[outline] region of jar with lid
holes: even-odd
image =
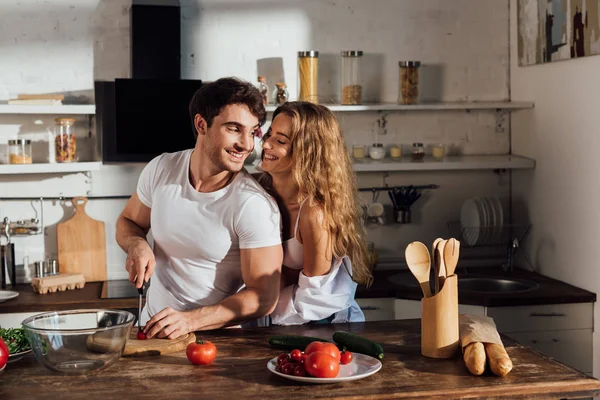
[[[273,93],[273,101],[275,105],[281,105],[288,101],[289,99],[289,93],[288,93],[286,84],[282,82],[279,82],[275,84],[276,88]]]
[[[364,145],[353,144],[352,149],[352,155],[354,160],[364,160],[366,156],[366,150]]]
[[[298,54],[298,85],[299,91],[298,100],[318,103],[317,85],[318,81],[318,51],[300,51]]]
[[[394,144],[389,147],[390,156],[391,158],[397,160],[401,158],[402,154],[402,150],[400,146],[395,144]]]
[[[361,68],[361,59],[364,52],[357,50],[341,51],[341,104],[346,105],[355,105],[362,104]]]
[[[74,126],[75,120],[74,118],[55,118],[55,149],[56,161],[60,163],[71,162],[77,162],[76,145],[76,139]]]
[[[384,158],[386,153],[384,148],[382,144],[380,143],[375,143],[370,147],[369,152],[369,154],[372,159],[379,160]]]
[[[420,61],[402,61],[399,63],[400,69],[400,83],[398,103],[401,104],[417,104],[419,99],[419,73]]]
[[[433,158],[437,161],[443,161],[443,160],[445,156],[445,146],[440,143],[435,145],[432,148],[432,154]]]
[[[9,160],[9,164],[32,164],[32,151],[31,140],[27,139],[17,139],[15,140],[9,140],[8,143]]]
[[[421,161],[424,159],[425,155],[425,151],[422,143],[413,143],[412,152],[412,160],[415,161]]]
[[[266,105],[269,103],[269,88],[267,84],[266,85],[266,80],[265,76],[258,76],[258,82],[257,86],[261,94],[263,100],[263,104]]]

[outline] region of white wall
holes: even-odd
[[[296,93],[296,54],[298,50],[316,49],[320,51],[320,93],[324,102],[337,98],[339,75],[339,51],[343,49],[364,50],[366,100],[396,102],[398,86],[398,60],[419,59],[426,65],[422,70],[422,91],[425,99],[450,101],[467,100],[509,100],[508,0],[373,0],[199,1],[182,1],[182,77],[209,80],[232,74],[254,82],[258,73],[266,73],[271,88],[275,80],[286,79],[293,98]],[[72,100],[92,102],[93,80],[129,76],[128,0],[51,0],[43,2],[31,0],[3,0],[0,5],[3,23],[0,27],[0,101],[23,93],[59,91],[67,93]],[[494,112],[466,112],[414,112],[339,114],[347,144],[373,144],[376,135],[383,144],[399,143],[407,146],[418,139],[428,145],[442,141],[455,152],[470,154],[506,154],[509,149],[509,127],[496,133]],[[384,179],[388,184],[440,184],[443,188],[427,193],[414,209],[413,224],[404,226],[369,227],[369,234],[385,257],[401,257],[405,245],[412,240],[432,241],[435,237],[448,235],[447,221],[457,220],[461,202],[473,195],[501,195],[506,201],[509,193],[508,179],[486,172],[395,173]],[[141,167],[105,166],[99,173],[64,176],[0,176],[0,196],[107,195],[132,193]],[[56,251],[54,224],[72,215],[71,207],[44,202],[47,227],[44,237],[17,238],[17,259],[29,254],[30,262]],[[9,138],[29,136],[37,140],[37,160],[43,161],[47,138],[46,127],[52,124],[52,117],[0,116],[0,151]],[[109,278],[123,277],[123,254],[114,241],[114,222],[125,202],[120,200],[95,200],[88,203],[88,214],[107,223]],[[34,217],[32,205],[27,202],[2,201],[0,205],[0,215],[16,219]],[[361,174],[358,179],[363,186],[383,185],[384,174]],[[86,120],[80,119],[77,126],[82,143],[87,135]],[[377,124],[387,119],[387,131],[380,131]],[[389,204],[385,191],[379,198]],[[82,158],[94,156],[91,148]]]
[[[598,105],[600,101],[599,81],[600,57],[595,56],[528,67],[519,67],[517,63],[517,0],[511,0],[511,88],[513,100],[526,100],[535,102],[535,108],[531,111],[515,115],[512,120],[512,144],[514,153],[536,159],[536,167],[534,171],[514,173],[513,195],[516,203],[523,203],[533,227],[527,243],[527,253],[538,272],[586,289],[596,293],[600,292],[600,271],[597,253],[597,239],[600,235],[599,213],[600,191],[597,172],[600,168],[600,158],[596,155],[600,145]],[[595,333],[594,348],[599,349],[598,331],[600,320],[599,307],[595,307]],[[600,359],[596,355],[594,369],[596,377],[600,374]],[[515,222],[525,221],[519,218]]]

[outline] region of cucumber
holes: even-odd
[[[333,340],[338,346],[343,347],[352,352],[364,354],[368,355],[381,360],[385,356],[381,345],[363,337],[346,332],[336,331],[333,335]]]
[[[325,342],[329,342],[329,340],[320,338],[306,336],[294,335],[276,335],[278,336],[273,336],[268,339],[269,344],[274,347],[285,349],[298,349],[303,351],[309,343],[316,341]]]

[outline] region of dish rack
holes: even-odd
[[[513,272],[515,255],[530,231],[531,225],[521,225],[505,224],[501,226],[493,226],[463,227],[460,222],[448,222],[448,228],[449,236],[457,238],[460,241],[461,247],[467,247],[474,248],[479,247],[502,248],[506,249],[506,263],[502,266],[504,270]]]

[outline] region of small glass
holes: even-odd
[[[15,140],[9,140],[8,143],[9,160],[9,164],[32,164],[32,151],[31,140],[27,139],[17,139]]]
[[[402,150],[400,146],[396,145],[392,145],[389,149],[390,156],[391,158],[396,160],[401,158],[402,154]]]
[[[402,61],[399,63],[400,69],[400,83],[398,103],[406,105],[417,104],[419,99],[419,73],[420,61]]]
[[[258,76],[258,84],[257,86],[261,94],[263,101],[263,105],[268,105],[269,101],[269,88],[267,84],[266,85],[266,80],[265,76]]]
[[[346,105],[357,105],[362,104],[362,90],[360,73],[361,65],[361,59],[364,52],[357,50],[341,51],[341,86],[342,90],[341,95],[341,104]]]
[[[77,162],[76,143],[76,139],[74,126],[75,120],[74,118],[55,118],[55,148],[56,162],[62,163],[73,162]]]
[[[413,143],[412,154],[412,160],[415,161],[421,161],[424,159],[425,155],[425,151],[422,143]]]
[[[432,147],[432,154],[433,158],[437,161],[441,161],[444,159],[445,155],[445,146],[442,144],[437,144]]]
[[[365,159],[366,155],[366,149],[364,145],[353,145],[352,149],[353,149],[352,155],[355,160],[361,160]]]
[[[286,87],[286,84],[281,82],[277,82],[279,83],[276,83],[276,88],[273,93],[273,101],[275,105],[281,105],[288,101],[289,99],[289,94]]]

